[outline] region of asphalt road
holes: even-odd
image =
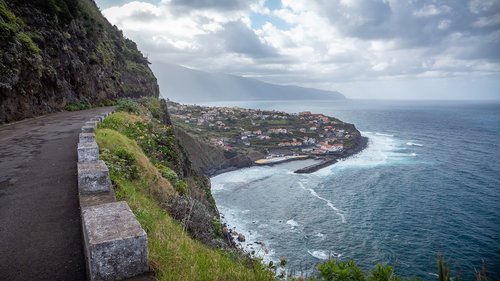
[[[84,111],[72,112],[61,112],[0,127],[0,280],[86,280],[77,187],[77,160],[76,147],[81,126],[91,117],[110,110],[110,108],[99,108]]]

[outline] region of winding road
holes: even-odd
[[[81,126],[90,118],[100,113],[110,111],[110,107],[73,112],[61,112],[27,120],[0,127],[0,280],[86,280],[77,185],[77,160],[76,147]]]

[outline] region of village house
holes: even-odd
[[[272,128],[268,130],[268,133],[271,134],[287,134],[287,129],[279,128]]]

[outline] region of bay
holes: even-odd
[[[366,271],[379,262],[393,265],[397,273],[403,276],[418,277],[424,280],[435,280],[437,254],[442,252],[450,263],[453,273],[461,269],[464,280],[474,280],[474,271],[479,270],[484,257],[491,280],[500,277],[500,103],[484,101],[453,102],[344,100],[340,101],[285,101],[208,103],[209,105],[281,110],[288,112],[310,111],[326,114],[354,124],[369,140],[369,147],[359,154],[312,174],[294,174],[292,170],[308,164],[300,161],[269,167],[253,167],[222,174],[212,178],[212,191],[218,207],[228,223],[249,238],[246,246],[267,261],[286,256],[289,261],[289,270],[311,273],[315,265],[330,258],[344,260],[353,259]],[[256,240],[264,242],[265,246],[255,245]]]

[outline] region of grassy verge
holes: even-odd
[[[142,226],[146,230],[148,237],[150,262],[154,269],[159,280],[273,280],[273,274],[265,269],[257,262],[246,266],[242,261],[234,260],[230,253],[210,248],[190,237],[179,222],[172,219],[161,207],[159,197],[168,196],[175,194],[171,184],[163,178],[158,170],[144,154],[136,142],[116,131],[111,129],[97,129],[97,138],[102,157],[109,167],[111,178],[116,186],[116,192],[118,199],[127,201]]]

